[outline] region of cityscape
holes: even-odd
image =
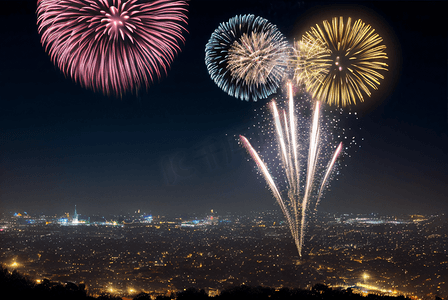
[[[225,288],[241,285],[311,289],[315,284],[321,283],[335,289],[351,289],[357,293],[395,296],[402,295],[414,299],[431,299],[447,295],[448,261],[447,249],[448,235],[448,219],[446,215],[408,215],[398,216],[320,213],[312,218],[306,237],[303,258],[299,257],[283,217],[279,211],[252,212],[244,215],[222,214],[212,211],[208,215],[183,217],[169,217],[147,214],[138,210],[132,213],[110,216],[79,214],[83,209],[75,207],[72,212],[51,216],[43,215],[35,216],[22,212],[3,214],[0,227],[1,251],[1,264],[12,270],[18,270],[39,282],[45,279],[60,282],[71,282],[85,285],[89,295],[99,295],[104,292],[124,297],[132,297],[141,292],[168,296],[189,288],[203,289],[211,296],[217,295]]]

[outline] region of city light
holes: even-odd
[[[55,215],[45,218],[30,216],[38,221],[33,224],[19,221],[12,213],[0,221],[8,229],[1,233],[0,261],[12,271],[20,267],[21,272],[32,272],[35,284],[42,284],[44,278],[54,281],[85,283],[90,294],[97,295],[105,292],[117,296],[130,298],[140,292],[136,285],[148,290],[155,295],[169,295],[168,291],[178,291],[202,284],[217,293],[225,287],[242,284],[255,285],[259,282],[268,282],[272,286],[310,288],[325,277],[325,284],[333,288],[353,289],[353,293],[397,296],[404,295],[413,299],[428,297],[434,290],[442,294],[446,285],[443,276],[447,261],[435,262],[437,258],[446,254],[443,232],[434,229],[434,224],[444,224],[445,216],[423,216],[427,221],[413,222],[411,216],[401,218],[375,214],[334,214],[318,213],[313,228],[313,235],[307,245],[309,254],[300,260],[288,236],[288,228],[280,210],[254,212],[244,215],[233,214],[219,215],[209,209],[205,215],[184,215],[180,218],[155,217],[151,223],[144,222],[146,213],[132,213],[107,217],[89,216],[91,221],[76,226],[64,225],[57,222],[61,215]],[[431,266],[429,273],[411,267],[416,261],[421,265]],[[396,249],[408,255],[409,259],[396,260],[394,256]],[[78,221],[88,220],[89,217],[79,215]],[[114,220],[118,226],[96,226],[103,224],[112,224]],[[119,220],[129,220],[126,226]],[[176,276],[180,272],[185,276]]]

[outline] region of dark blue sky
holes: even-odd
[[[60,213],[71,210],[76,203],[79,213],[116,212],[140,209],[157,214],[192,212],[204,213],[213,207],[218,213],[278,208],[262,180],[258,177],[252,161],[247,161],[248,155],[234,143],[233,135],[243,133],[253,121],[254,110],[266,105],[267,100],[247,103],[229,96],[216,86],[208,75],[204,60],[205,45],[216,26],[237,14],[253,13],[269,20],[291,41],[311,25],[333,14],[348,14],[368,20],[385,39],[390,59],[390,70],[378,93],[366,105],[354,108],[360,115],[359,123],[348,124],[360,128],[361,149],[344,159],[344,167],[319,207],[320,211],[402,213],[435,213],[448,210],[447,119],[447,27],[436,25],[445,19],[443,2],[309,2],[279,0],[271,1],[191,0],[186,42],[167,76],[140,95],[114,99],[83,89],[62,74],[52,63],[40,44],[36,26],[35,1],[2,1],[0,16],[0,211],[16,210],[33,212]]]

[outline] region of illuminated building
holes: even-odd
[[[67,225],[68,223],[68,219],[66,218],[59,218],[58,221],[59,224],[62,225]]]
[[[76,204],[75,206],[75,209],[73,218],[72,222],[73,224],[77,224],[79,223],[78,216],[76,208]]]

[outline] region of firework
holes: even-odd
[[[230,95],[243,100],[254,100],[263,99],[276,92],[282,79],[288,64],[289,50],[287,41],[274,25],[270,24],[266,19],[252,15],[244,15],[231,18],[228,22],[222,23],[213,33],[206,46],[205,55],[205,61],[209,74],[217,85]]]
[[[307,89],[315,99],[326,102],[331,105],[345,106],[351,104],[355,104],[359,101],[364,102],[364,95],[371,96],[371,89],[377,89],[380,83],[379,79],[384,79],[381,71],[387,71],[387,54],[383,51],[387,48],[382,43],[382,39],[371,26],[366,24],[360,19],[353,23],[350,17],[345,24],[344,19],[341,17],[332,19],[331,23],[327,21],[323,21],[323,27],[317,25],[309,30],[295,46],[296,50],[296,65],[295,78],[298,83],[305,84]]]
[[[288,104],[288,112],[278,109],[275,101],[270,102],[270,109],[272,113],[272,120],[278,146],[278,155],[287,182],[286,193],[282,194],[281,190],[270,173],[266,164],[252,146],[246,137],[240,135],[240,140],[242,144],[256,163],[281,209],[285,217],[300,256],[302,256],[302,250],[306,225],[307,214],[311,211],[312,204],[317,205],[327,184],[338,157],[342,150],[342,142],[337,147],[328,163],[322,164],[327,157],[327,148],[331,148],[326,138],[321,136],[325,129],[320,120],[320,102],[316,100],[308,136],[306,137],[298,133],[298,121],[306,124],[306,120],[300,120],[295,113],[295,109],[291,83],[288,88],[289,97]],[[299,152],[306,153],[301,156]]]
[[[165,74],[184,40],[183,34],[187,20],[187,1],[176,0],[39,0],[37,10],[37,22],[42,44],[52,60],[63,72],[67,76],[71,77],[82,86],[108,94],[122,95],[127,92],[136,92],[143,87],[149,88],[149,84]]]
[[[294,42],[294,56],[292,56],[292,65],[294,68],[294,78],[298,84],[305,84],[308,86],[313,86],[322,82],[328,73],[331,66],[331,59],[328,57],[330,53],[325,45],[315,40],[304,39]]]

